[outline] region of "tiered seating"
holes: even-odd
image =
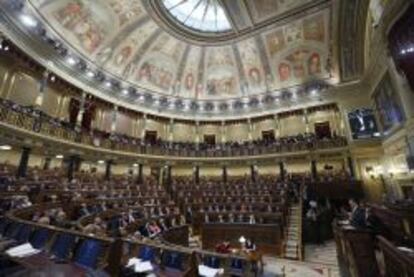
[[[214,260],[214,266],[220,266],[228,274],[232,273],[245,276],[252,274],[250,262],[243,256],[222,255],[201,251],[195,251],[178,247],[178,245],[188,246],[189,231],[184,215],[166,193],[163,187],[157,186],[151,179],[143,185],[136,185],[126,178],[115,178],[109,182],[91,181],[86,174],[77,175],[75,181],[69,182],[58,176],[37,170],[30,170],[27,178],[18,180],[13,178],[4,190],[0,192],[0,200],[6,216],[0,219],[1,248],[5,250],[29,242],[35,250],[40,248],[41,252],[27,257],[17,257],[3,256],[0,260],[0,275],[30,269],[51,270],[67,274],[78,275],[91,270],[110,275],[129,274],[126,266],[128,258],[142,256],[145,251],[140,249],[152,249],[153,253],[145,259],[152,261],[153,273],[168,276],[195,276],[199,265],[204,264],[208,265]],[[33,205],[22,205],[20,198],[14,198],[12,206],[8,197],[19,197],[20,195],[33,201]],[[153,235],[150,224],[160,228],[160,232]],[[10,177],[13,173],[3,174]],[[126,253],[121,249],[129,249]],[[121,236],[122,240],[117,239]]]
[[[255,181],[248,178],[234,178],[225,183],[212,179],[202,179],[199,184],[194,184],[183,178],[178,178],[174,181],[173,186],[176,193],[176,198],[186,215],[187,222],[192,223],[195,233],[201,233],[203,248],[212,249],[224,239],[230,240],[233,245],[239,245],[238,239],[242,236],[254,239],[260,250],[272,254],[282,254],[283,241],[285,230],[287,213],[290,200],[294,201],[298,194],[298,186],[285,182],[281,182],[272,177],[262,177]]]

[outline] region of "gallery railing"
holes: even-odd
[[[285,143],[260,143],[256,144],[252,143],[244,145],[234,145],[221,144],[217,146],[210,146],[206,149],[198,148],[196,144],[191,144],[190,147],[183,146],[178,143],[172,143],[164,142],[161,144],[146,144],[137,139],[127,137],[122,135],[102,136],[96,136],[93,132],[78,130],[66,123],[46,115],[44,113],[30,109],[18,109],[5,106],[0,104],[0,122],[2,122],[26,130],[67,141],[106,149],[152,155],[167,156],[194,157],[217,157],[250,156],[283,153],[306,151],[343,147],[347,145],[347,140],[343,137],[328,138],[319,140],[315,138],[296,141]]]

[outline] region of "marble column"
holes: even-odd
[[[308,134],[310,130],[309,121],[308,114],[308,110],[306,109],[304,109],[303,112],[303,118],[305,125],[305,130]]]
[[[256,166],[252,164],[253,165],[250,165],[251,178],[252,182],[255,182],[256,180]]]
[[[351,177],[351,178],[355,179],[355,173],[354,162],[353,158],[349,155],[346,159],[347,159],[348,171]]]
[[[141,132],[141,136],[140,136],[143,141],[145,138],[146,129],[147,121],[147,114],[143,114],[143,120]]]
[[[44,170],[49,170],[50,168],[52,158],[50,157],[46,157],[44,162],[43,169]]]
[[[105,180],[109,180],[111,179],[112,169],[113,162],[112,160],[108,160],[107,162],[106,160],[105,176]]]
[[[283,182],[285,179],[285,171],[284,164],[281,160],[279,163],[279,167],[280,177]]]
[[[111,133],[114,134],[116,133],[116,126],[118,110],[118,106],[114,106],[112,113],[111,124]]]
[[[80,103],[78,115],[77,116],[76,125],[80,128],[82,127],[83,117],[85,111],[86,93],[87,92],[83,92],[82,95]]]
[[[143,184],[143,164],[141,163],[140,162],[138,166],[138,170],[137,183],[139,184]]]
[[[228,176],[227,173],[227,166],[225,165],[223,165],[222,170],[222,179],[223,183],[227,183]]]
[[[39,82],[39,86],[38,95],[35,100],[35,105],[36,107],[40,107],[43,105],[44,95],[44,94],[47,89],[48,81],[50,72],[46,70],[43,73],[42,77]]]
[[[80,157],[77,155],[73,155],[69,157],[68,164],[68,177],[69,181],[73,179],[74,178],[74,174],[78,169],[79,171],[80,165]]]
[[[17,177],[19,178],[26,177],[29,160],[31,151],[31,148],[25,147],[23,147],[18,168],[17,171]]]
[[[247,121],[248,127],[248,140],[251,141],[253,140],[253,136],[252,131],[253,133],[253,126],[250,118],[249,117]]]
[[[200,178],[199,172],[200,168],[198,165],[195,165],[193,169],[194,173],[194,180],[196,184],[199,184]]]
[[[316,180],[318,176],[317,168],[317,164],[316,160],[312,160],[311,163],[311,173],[312,179]]]

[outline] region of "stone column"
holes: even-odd
[[[118,110],[118,106],[114,106],[114,108],[112,112],[111,125],[111,132],[112,134],[116,133],[116,125]]]
[[[108,160],[107,162],[106,160],[105,178],[105,180],[110,180],[111,178],[113,161],[112,160]]]
[[[252,136],[253,128],[253,124],[252,126],[251,118],[249,118],[247,119],[248,129],[248,140],[251,141],[253,140],[253,134]]]
[[[281,160],[279,163],[279,168],[281,180],[284,181],[285,179],[285,171],[284,164]]]
[[[346,158],[348,167],[348,171],[351,177],[351,178],[355,179],[355,172],[354,161],[352,157],[350,156],[352,155],[348,155]]]
[[[200,177],[199,173],[199,169],[200,169],[199,165],[195,165],[193,169],[194,175],[194,180],[196,184],[199,184]]]
[[[44,170],[49,170],[50,168],[52,158],[50,157],[46,157],[44,162],[43,169]]]
[[[278,138],[280,137],[280,120],[278,114],[275,114],[274,117],[275,134],[275,137]]]
[[[79,171],[80,165],[80,157],[77,155],[73,155],[69,157],[68,164],[68,177],[69,181],[73,179],[74,175],[74,174],[78,169]]]
[[[199,121],[196,121],[195,132],[195,138],[196,146],[196,150],[199,150],[200,137],[199,128]]]
[[[29,160],[31,151],[31,148],[25,147],[23,147],[18,168],[17,171],[17,177],[19,178],[26,177]]]
[[[314,160],[311,160],[311,173],[312,179],[316,180],[318,176],[317,168],[317,164],[316,160],[312,159]]]
[[[173,143],[174,139],[174,120],[175,119],[171,118],[169,124],[169,130],[168,139],[171,145]]]
[[[308,110],[306,109],[304,109],[303,114],[303,118],[305,125],[305,130],[308,134],[310,130],[309,121],[308,114]]]
[[[86,93],[87,92],[82,92],[82,95],[80,103],[79,111],[78,113],[76,125],[80,128],[82,127],[83,116],[85,111]]]
[[[138,170],[137,183],[139,184],[143,184],[143,164],[141,163],[140,162],[138,166]]]
[[[252,182],[255,182],[256,180],[256,167],[253,163],[251,166],[250,164],[251,178]]]
[[[221,142],[222,144],[226,143],[226,130],[225,121],[221,121],[220,131],[221,133]]]
[[[227,173],[227,167],[228,166],[224,165],[222,167],[222,179],[223,183],[227,183],[228,176]]]
[[[141,139],[143,140],[145,139],[145,135],[147,122],[147,114],[143,114],[143,122],[141,132]]]
[[[42,75],[42,77],[39,82],[39,86],[38,95],[35,100],[35,106],[39,108],[40,107],[43,105],[44,95],[45,91],[47,90],[48,80],[50,74],[48,70],[45,70]]]

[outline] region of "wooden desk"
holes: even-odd
[[[259,251],[269,255],[278,256],[282,254],[283,238],[281,224],[251,224],[229,223],[230,224],[222,223],[212,223],[208,224],[202,224],[201,233],[203,249],[215,249],[216,245],[224,240],[228,239],[232,246],[239,246],[240,242],[238,241],[241,236],[252,239],[255,243]]]
[[[341,271],[345,276],[358,277],[376,277],[380,276],[374,249],[375,249],[375,238],[372,232],[367,230],[349,229],[346,227],[337,225],[335,221],[333,225],[335,239],[337,247],[338,260]]]
[[[398,249],[396,245],[381,236],[378,236],[378,243],[384,258],[385,266],[385,273],[387,277],[401,277],[399,276],[409,277],[414,276],[414,255],[410,255]]]

